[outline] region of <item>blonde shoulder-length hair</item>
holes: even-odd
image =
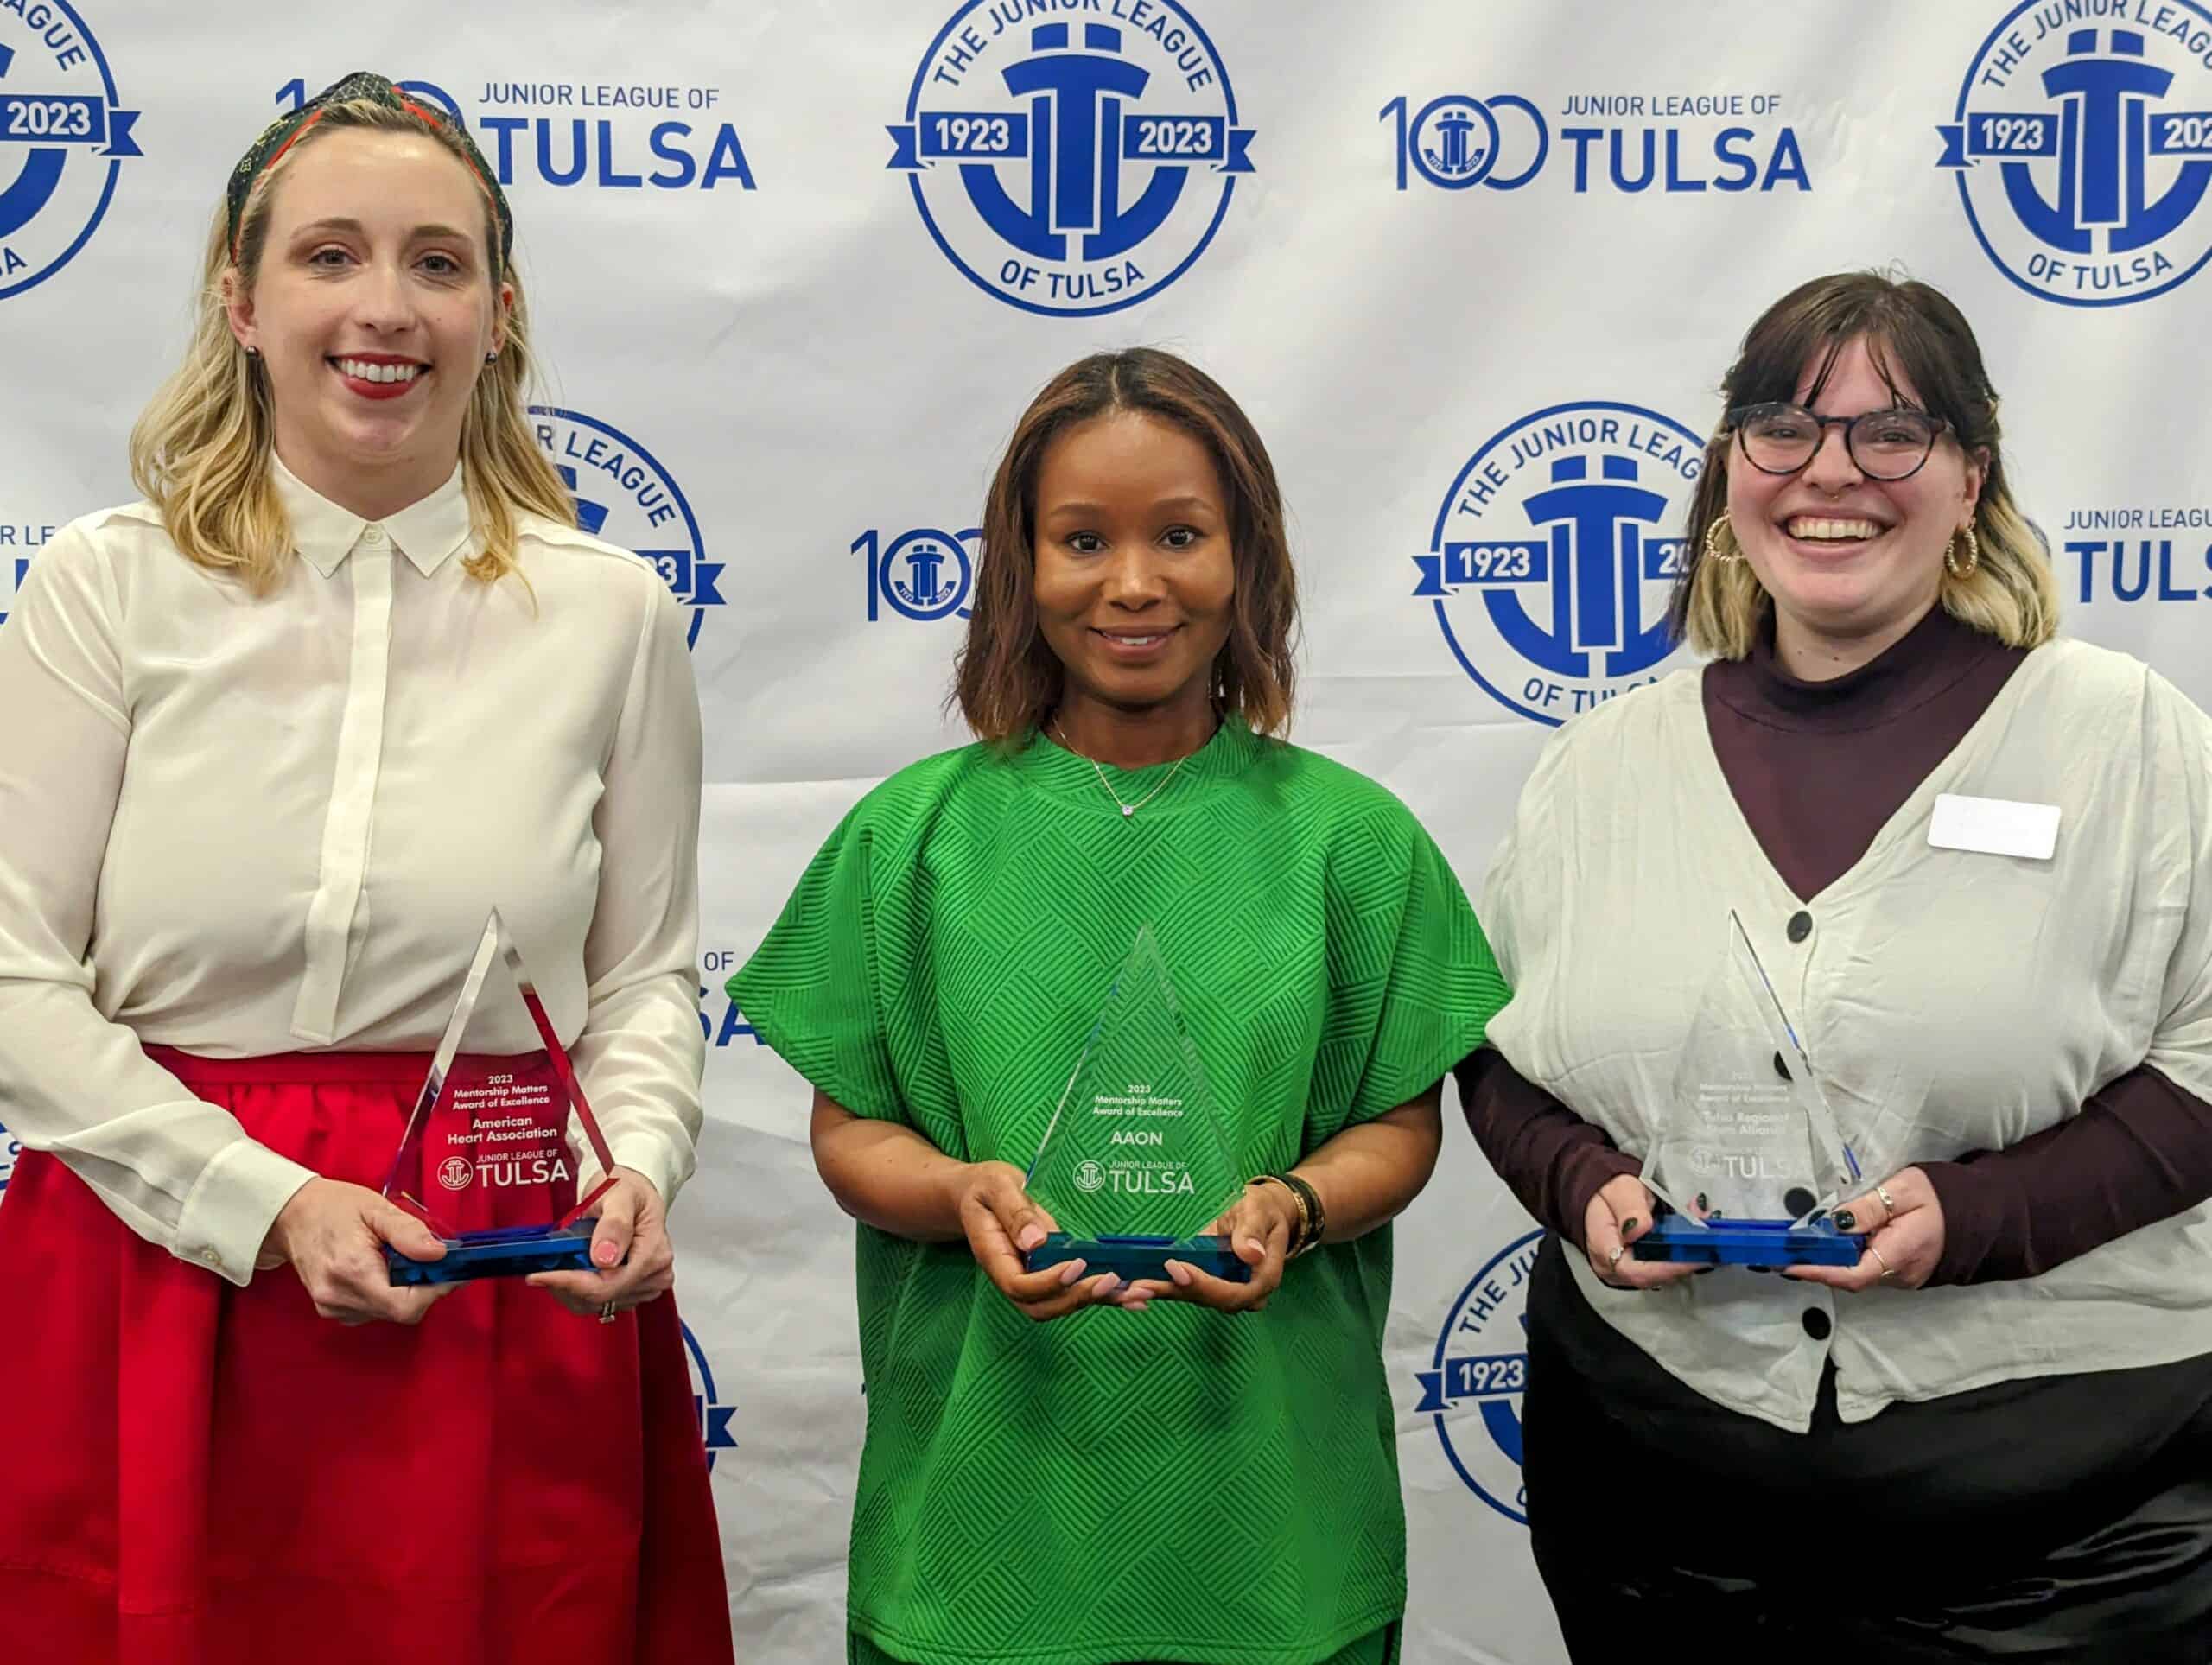
[[[1767,401],[1793,401],[1808,367],[1817,392],[1845,346],[1864,338],[1891,391],[1909,381],[1928,412],[1946,419],[1961,448],[1982,462],[1982,483],[1972,524],[1980,554],[1965,575],[1946,561],[1937,603],[1955,618],[2012,647],[2032,648],[2050,640],[2057,630],[2060,594],[2044,545],[2012,499],[2002,450],[1997,399],[1972,329],[1954,302],[1932,286],[1869,271],[1834,275],[1809,282],[1777,301],[1753,324],[1722,384],[1726,410]],[[1675,639],[1711,657],[1737,660],[1749,654],[1773,602],[1746,562],[1736,559],[1732,527],[1724,523],[1732,429],[1725,416],[1708,443],[1687,531],[1687,557],[1670,601],[1669,620]]]
[[[238,577],[254,594],[266,594],[282,581],[293,555],[292,533],[272,480],[273,412],[266,373],[234,339],[226,315],[226,279],[250,293],[265,252],[273,196],[281,175],[299,153],[335,130],[365,129],[427,136],[477,175],[452,134],[435,123],[365,99],[334,104],[254,182],[241,218],[234,262],[224,207],[218,207],[205,251],[190,344],[183,361],[155,395],[135,426],[130,441],[131,471],[137,487],[159,510],[173,543],[195,565]],[[478,551],[463,564],[472,579],[488,583],[518,569],[518,515],[532,513],[575,525],[574,501],[527,424],[523,392],[531,376],[525,302],[519,276],[509,262],[504,276],[513,294],[497,360],[481,369],[463,419],[459,454]],[[498,251],[499,229],[488,194],[485,198],[486,252]]]

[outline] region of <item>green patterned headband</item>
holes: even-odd
[[[233,261],[238,256],[245,207],[256,181],[333,105],[365,100],[408,113],[426,124],[453,133],[494,207],[499,229],[498,246],[492,251],[493,281],[497,285],[511,257],[513,233],[512,217],[507,200],[463,124],[442,109],[413,98],[386,78],[367,72],[355,72],[340,79],[296,110],[270,123],[234,168],[226,192],[229,238]]]

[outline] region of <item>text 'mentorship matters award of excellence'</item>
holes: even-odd
[[[424,1220],[448,1248],[444,1259],[418,1262],[387,1246],[386,1257],[396,1286],[592,1268],[588,1251],[596,1218],[588,1211],[613,1183],[613,1157],[515,944],[496,909],[491,913],[382,1192],[389,1201]],[[518,999],[543,1045],[535,1052],[505,1055],[468,1045],[470,1037],[512,1033],[509,1024],[495,1020]],[[580,1197],[569,1128],[572,1114],[603,1176],[588,1196]],[[502,962],[515,987],[486,994]]]
[[[1026,1257],[1029,1271],[1081,1258],[1091,1274],[1112,1270],[1126,1280],[1168,1278],[1165,1262],[1173,1258],[1225,1281],[1249,1281],[1250,1272],[1223,1236],[1204,1234],[1243,1188],[1210,1093],[1204,1065],[1187,1032],[1154,930],[1147,925],[1117,975],[1028,1172],[1027,1189],[1060,1228]]]
[[[1736,912],[1730,912],[1722,955],[1702,993],[1668,1103],[1662,1109],[1640,1177],[1667,1210],[1631,1250],[1638,1260],[1777,1266],[1796,1263],[1855,1265],[1865,1250],[1863,1238],[1837,1231],[1827,1214],[1860,1178],[1856,1159],[1840,1138],[1795,1025],[1789,1017]]]

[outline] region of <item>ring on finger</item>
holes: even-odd
[[[1878,1185],[1874,1189],[1874,1194],[1884,1207],[1888,1215],[1894,1216],[1897,1211],[1897,1207],[1893,1199],[1884,1185]]]
[[[598,1315],[598,1320],[601,1325],[613,1324],[618,1316],[618,1307],[615,1302],[609,1300],[602,1306]]]
[[[1608,1253],[1607,1261],[1607,1268],[1609,1271],[1615,1269],[1626,1252],[1626,1246],[1616,1243]]]
[[[1866,1251],[1874,1257],[1882,1268],[1878,1280],[1886,1280],[1893,1276],[1893,1269],[1877,1247],[1869,1242]]]

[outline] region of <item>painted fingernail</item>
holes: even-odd
[[[1700,1192],[1695,1198],[1695,1205],[1700,1211],[1709,1210],[1709,1204],[1707,1194]]]
[[[1096,1289],[1098,1298],[1103,1299],[1122,1285],[1118,1274],[1110,1272],[1102,1274]]]
[[[1017,1247],[1026,1252],[1039,1246],[1045,1240],[1046,1234],[1040,1226],[1033,1223],[1023,1230],[1017,1240]]]
[[[611,1242],[603,1241],[595,1246],[593,1252],[595,1261],[601,1267],[613,1267],[620,1259],[620,1252],[617,1245]]]
[[[1700,1276],[1708,1274],[1719,1269],[1716,1264],[1707,1264],[1697,1268],[1694,1274]]]
[[[1148,1309],[1148,1300],[1122,1303],[1124,1309],[1133,1312],[1142,1312]]]
[[[1179,1262],[1169,1265],[1167,1268],[1173,1281],[1179,1286],[1187,1286],[1192,1282],[1192,1275],[1189,1268]]]
[[[1065,1263],[1061,1271],[1059,1281],[1064,1286],[1071,1285],[1082,1275],[1085,1268],[1085,1263],[1080,1259]]]
[[[1625,1218],[1622,1223],[1621,1230],[1624,1235],[1635,1231],[1640,1223],[1640,1217],[1630,1216]]]
[[[1840,1231],[1850,1232],[1856,1229],[1855,1217],[1852,1211],[1846,1209],[1836,1211],[1833,1217],[1835,1225]]]

